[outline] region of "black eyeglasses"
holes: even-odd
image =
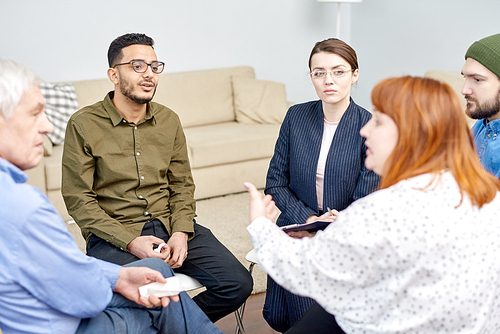
[[[159,74],[163,72],[164,68],[164,62],[154,61],[151,63],[146,63],[145,61],[141,60],[132,60],[132,61],[124,63],[117,64],[112,67],[114,68],[120,65],[126,65],[130,64],[135,72],[138,73],[143,73],[147,71],[148,66],[150,66],[153,73]]]

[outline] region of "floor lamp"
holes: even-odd
[[[336,31],[336,37],[339,38],[340,38],[340,31],[341,11],[341,3],[358,3],[363,1],[361,0],[316,0],[319,2],[336,2],[337,4],[337,19],[336,24],[337,22]]]

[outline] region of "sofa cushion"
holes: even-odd
[[[161,75],[154,99],[153,100],[170,108],[179,115],[182,124],[184,128],[209,124],[234,121],[235,117],[231,79],[233,75],[255,78],[254,70],[250,67],[244,66],[230,68],[198,71],[175,73],[165,73]]]
[[[62,173],[61,169],[62,163],[62,159],[63,145],[58,145],[53,147],[52,155],[44,158],[45,170],[46,187],[47,191],[57,190],[61,190],[61,185]]]
[[[194,196],[196,200],[200,199],[241,192],[245,190],[243,186],[243,182],[251,182],[258,188],[265,188],[266,176],[271,157],[267,157],[261,159],[251,160],[247,160],[230,164],[219,165],[202,168],[196,168],[192,169],[193,180],[196,186]]]
[[[254,68],[247,66],[236,67],[208,70],[173,73],[164,73],[160,75],[159,82],[153,101],[164,105],[170,108],[179,115],[184,128],[214,123],[234,121],[235,119],[231,76],[255,78]],[[107,79],[86,80],[73,82],[77,95],[80,108],[102,100],[108,92],[114,89],[112,82]]]
[[[107,78],[105,79],[99,79],[91,80],[77,81],[73,82],[73,85],[77,94],[79,109],[103,100],[108,92],[114,90],[114,86],[112,82]]]
[[[44,82],[40,85],[40,89],[45,99],[46,103],[45,112],[54,129],[53,132],[47,135],[53,144],[59,144],[63,142],[67,123],[70,117],[79,107],[74,87],[70,84],[52,84]]]
[[[253,78],[234,76],[232,78],[236,118],[238,122],[249,124],[261,123],[268,124],[281,124],[288,108],[286,97],[285,84],[270,81],[258,80]]]
[[[230,122],[197,127],[193,127],[185,129],[186,139],[187,137],[188,152],[192,169],[197,168],[251,160],[269,157],[273,155],[275,143],[279,133],[280,124],[243,124],[236,122]]]
[[[42,146],[44,150],[44,156],[48,156],[52,155],[53,147],[53,145],[51,141],[45,133],[43,136],[43,144]]]
[[[33,168],[23,171],[28,175],[28,179],[27,183],[32,185],[36,187],[42,191],[44,193],[46,193],[46,188],[45,169],[43,161],[42,163],[41,163],[37,166]]]

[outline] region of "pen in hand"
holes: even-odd
[[[331,210],[328,206],[327,208],[328,212],[331,216],[332,221],[333,221],[337,218],[338,212],[337,210],[333,210],[335,211]]]
[[[333,212],[332,211],[328,206],[327,209],[330,214],[330,215],[334,216]]]

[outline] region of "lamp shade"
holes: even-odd
[[[363,1],[361,0],[316,0],[319,2],[336,2],[337,4],[337,22],[336,37],[339,38],[340,33],[340,29],[341,11],[341,3],[359,3]]]
[[[316,0],[319,2],[340,2],[345,3],[343,2],[348,3],[358,3],[363,1],[361,0]]]

